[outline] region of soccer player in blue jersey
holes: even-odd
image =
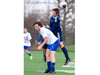
[[[53,10],[52,15],[50,19],[50,23],[49,26],[50,24],[50,29],[54,34],[55,36],[59,38],[60,44],[59,45],[63,52],[66,58],[66,60],[64,64],[65,65],[67,65],[71,59],[69,58],[67,49],[65,47],[63,43],[62,37],[62,33],[60,25],[60,19],[59,10],[60,12],[59,8],[53,8],[55,9],[51,9]]]
[[[48,73],[55,74],[55,54],[59,45],[59,41],[58,38],[48,29],[41,26],[43,25],[39,22],[34,23],[33,25],[38,32],[39,30],[39,32],[42,36],[44,40],[44,41],[38,48],[39,51],[44,45],[44,44],[48,44],[48,47],[46,52],[47,64],[47,70],[43,73]]]
[[[41,48],[43,48],[43,52],[44,58],[44,62],[46,62],[46,50],[48,45],[46,44]],[[38,41],[38,45],[39,45],[41,40],[42,44],[44,40],[40,34],[40,36]]]
[[[29,32],[27,32],[27,28],[24,28],[24,52],[26,49],[26,53],[30,56],[30,60],[32,60],[32,53],[31,55],[29,51],[28,51],[30,46],[31,46],[30,40],[32,39],[32,38]]]

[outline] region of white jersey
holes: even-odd
[[[24,34],[24,42],[30,39],[32,39],[32,38],[29,32],[25,33]],[[31,44],[29,40],[28,42],[24,43],[24,46],[31,46]]]
[[[42,36],[44,40],[46,36],[47,38],[48,36],[48,41],[46,43],[49,45],[53,44],[58,38],[52,33],[49,29],[41,27],[39,32]]]

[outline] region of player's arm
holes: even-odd
[[[40,49],[45,45],[48,40],[48,37],[45,37],[44,41],[38,48],[38,50],[42,50]]]
[[[45,37],[44,42],[40,45],[43,47],[46,43],[48,41],[48,37]]]
[[[39,46],[42,36],[41,35],[39,37],[38,44]]]
[[[42,50],[40,49],[45,45],[48,40],[48,37],[46,31],[42,29],[41,32],[41,34],[44,39],[43,43],[38,47],[38,50]]]
[[[31,40],[30,38],[29,40],[25,41],[25,43]]]
[[[52,16],[50,19],[50,23],[49,24],[50,26],[49,31],[50,29],[53,33],[56,28],[54,25],[53,27],[51,22],[52,20]]]

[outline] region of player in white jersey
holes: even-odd
[[[24,52],[26,49],[26,53],[30,56],[30,60],[32,60],[32,56],[28,50],[29,50],[29,48],[31,45],[30,41],[32,38],[29,32],[27,32],[27,28],[24,28]]]
[[[43,25],[39,22],[34,23],[33,25],[38,32],[39,30],[39,32],[42,36],[44,40],[44,42],[38,47],[38,51],[39,50],[42,48],[45,43],[48,44],[48,45],[46,53],[47,63],[47,70],[43,73],[50,73],[54,74],[55,72],[55,54],[57,50],[59,43],[59,41],[58,38],[48,29],[41,26]]]

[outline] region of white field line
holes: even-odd
[[[75,73],[75,70],[56,70],[56,72],[60,72],[71,73]]]
[[[71,64],[75,65],[75,62],[70,62],[67,64]]]
[[[65,66],[60,66],[63,67],[70,67],[75,68],[75,66],[63,65]]]
[[[71,60],[74,61],[75,61],[75,59]]]
[[[26,68],[37,68],[35,67],[23,67]],[[37,67],[40,68],[42,67]]]

